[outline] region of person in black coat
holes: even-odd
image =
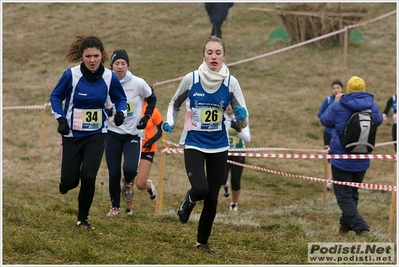
[[[235,4],[233,3],[217,3],[211,2],[213,3],[205,3],[205,8],[209,16],[210,20],[213,25],[212,27],[211,36],[215,36],[221,38],[222,38],[222,34],[221,27],[223,22],[226,18],[227,17],[229,8],[233,6]]]

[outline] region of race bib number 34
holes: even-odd
[[[102,126],[102,110],[100,109],[74,109],[73,120],[73,128],[74,130],[85,131],[94,131],[100,129]]]

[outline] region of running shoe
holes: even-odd
[[[95,228],[90,225],[87,221],[78,221],[76,225],[77,227],[88,230],[94,230]]]
[[[126,208],[126,210],[125,211],[127,215],[133,215],[133,213],[131,209]]]
[[[326,184],[327,190],[332,190],[332,186],[333,188],[332,183],[328,183]]]
[[[188,190],[186,196],[177,213],[181,222],[184,223],[186,223],[187,222],[194,207],[196,203],[197,202],[191,202],[190,199],[189,195],[189,191]]]
[[[115,217],[119,216],[121,212],[120,209],[120,208],[115,207],[111,207],[110,211],[107,214],[108,217]]]
[[[236,203],[231,203],[230,206],[230,210],[235,211],[239,210],[238,209],[238,204]]]
[[[209,253],[214,253],[216,252],[207,245],[208,244],[197,243],[196,248],[202,251]]]
[[[65,194],[70,190],[65,189],[62,184],[60,180],[59,185],[59,191],[61,194]]]
[[[156,200],[157,196],[157,191],[152,181],[151,180],[147,180],[147,181],[150,185],[152,187],[148,190],[147,190],[150,195],[150,199],[152,200]]]

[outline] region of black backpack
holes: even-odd
[[[371,109],[367,109],[353,113],[347,121],[342,134],[339,135],[342,146],[349,152],[354,153],[367,153],[372,152],[374,148],[377,128],[375,121],[371,113]]]

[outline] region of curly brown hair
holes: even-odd
[[[74,42],[72,42],[70,46],[67,54],[64,58],[69,62],[81,62],[83,59],[83,51],[88,48],[98,48],[102,54],[102,58],[101,62],[102,64],[106,61],[108,60],[108,55],[104,48],[104,47],[101,41],[98,37],[91,35],[88,36],[84,35],[77,35],[75,38]]]

